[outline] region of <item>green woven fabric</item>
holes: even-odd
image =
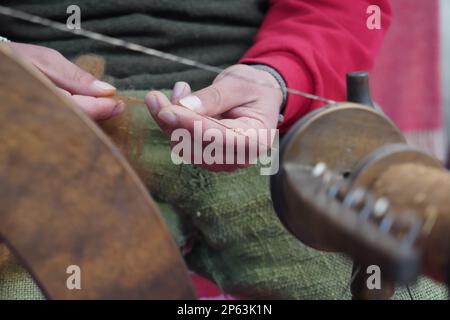
[[[186,258],[189,265],[193,270],[211,279],[228,293],[253,298],[326,299],[350,298],[347,288],[351,270],[351,262],[339,254],[323,253],[304,246],[284,229],[273,210],[268,186],[270,178],[259,175],[259,168],[255,166],[232,173],[213,173],[190,165],[176,166],[170,160],[169,142],[152,120],[145,108],[135,106],[133,110],[134,132],[150,138],[143,152],[136,150],[131,152],[131,160],[148,169],[145,183],[153,196],[159,201],[172,204],[182,222],[189,234],[185,236],[196,240],[193,248]],[[410,289],[414,297],[436,299],[446,297],[446,289],[427,280],[421,280],[417,286]],[[406,290],[399,290],[394,298],[403,299],[410,298]],[[126,92],[125,94],[142,97],[146,92]]]
[[[0,300],[10,300],[14,299],[27,300],[34,300],[43,299],[43,295],[31,277],[17,262],[13,257],[9,257],[6,259],[0,259]],[[4,248],[0,248],[1,251]]]
[[[170,161],[169,142],[151,119],[146,109],[139,106],[133,108],[134,133],[138,132],[149,138],[143,151],[131,150],[131,161],[146,165],[147,173],[145,183],[156,200],[163,204],[162,211],[179,245],[183,246],[188,238],[193,242],[193,248],[186,258],[191,269],[215,281],[225,292],[247,298],[303,299],[350,299],[348,284],[350,278],[351,262],[342,255],[322,252],[306,247],[284,229],[273,210],[268,187],[269,177],[259,175],[259,168],[255,166],[232,173],[212,173],[189,165],[177,166]],[[30,290],[36,290],[35,286],[23,272],[17,277],[19,268],[15,267],[4,272],[0,279],[0,298],[8,297],[23,298],[32,296]],[[446,299],[446,288],[422,277],[416,286],[411,287],[411,292],[414,299]],[[411,299],[406,289],[396,291],[394,299]],[[143,92],[126,92],[137,97],[143,96]]]

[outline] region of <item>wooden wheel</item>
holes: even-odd
[[[6,46],[1,46],[0,54],[0,237],[31,274],[48,299],[192,299],[194,295],[185,264],[153,201],[137,176],[113,144],[94,123],[75,107],[32,67],[17,59]],[[68,277],[67,268],[73,265],[80,267],[81,289],[68,290],[66,283]]]

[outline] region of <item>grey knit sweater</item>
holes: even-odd
[[[103,0],[79,0],[75,2],[81,9],[81,27],[116,37],[220,67],[225,67],[236,63],[250,46],[267,10],[267,0]],[[104,56],[107,61],[106,74],[110,75],[115,85],[122,89],[170,88],[178,80],[188,81],[195,90],[206,85],[214,78],[213,74],[178,64],[127,51],[90,40],[12,19],[0,15],[0,34],[14,41],[43,45],[56,49],[69,58],[73,58],[81,54],[94,53]],[[69,16],[66,12],[68,6],[75,3],[70,0],[3,0],[2,5],[45,17],[65,24]]]

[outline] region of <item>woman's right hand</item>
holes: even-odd
[[[119,114],[123,111],[125,106],[123,102],[117,101],[111,97],[117,91],[114,87],[107,83],[97,79],[89,73],[83,70],[68,60],[61,54],[57,51],[46,47],[32,45],[19,43],[9,42],[8,46],[12,48],[22,59],[32,64],[55,84],[62,92],[68,96],[83,110],[92,118],[96,120],[102,120],[107,119]]]

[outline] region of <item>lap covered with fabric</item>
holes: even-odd
[[[127,155],[132,164],[140,163],[137,172],[159,205],[162,213],[191,270],[214,281],[224,292],[245,298],[304,299],[347,299],[351,297],[348,286],[350,281],[352,262],[340,254],[320,252],[304,245],[285,230],[273,209],[269,189],[269,177],[260,175],[259,166],[254,166],[231,173],[214,173],[189,165],[175,165],[171,160],[169,139],[160,130],[143,105],[128,106],[128,115],[133,129],[130,133]],[[33,280],[10,255],[5,253],[0,262],[0,299],[35,299],[43,297]],[[410,288],[414,299],[446,299],[446,288],[422,277],[416,286]],[[411,299],[406,289],[398,289],[393,299]],[[146,93],[140,91],[120,93],[142,99]],[[142,147],[135,148],[132,141],[140,141]]]

